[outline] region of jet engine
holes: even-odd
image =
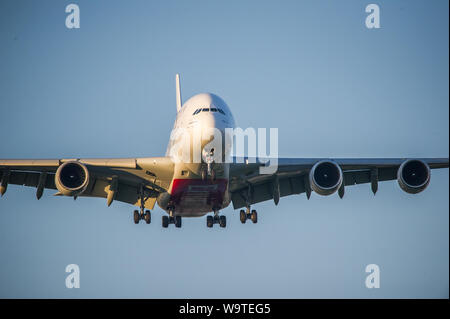
[[[415,160],[407,160],[402,163],[399,168],[397,174],[397,179],[400,186],[402,190],[406,192],[411,194],[415,194],[420,192],[424,190],[429,184],[431,175],[430,171],[430,167],[424,161],[413,159]]]
[[[343,182],[343,174],[342,170],[339,165],[334,162],[325,160],[326,161],[321,161],[315,164],[312,168],[309,175],[309,180],[312,190],[313,190],[320,195],[330,195],[336,192],[341,186]]]
[[[79,162],[75,161],[71,161],[60,165],[56,172],[55,177],[55,184],[60,193],[66,196],[77,196],[83,193],[86,189],[89,183],[89,172],[86,166]]]

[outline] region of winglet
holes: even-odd
[[[176,74],[176,99],[177,111],[178,113],[181,109],[182,105],[181,93],[180,80],[179,74]]]

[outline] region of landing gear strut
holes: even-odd
[[[240,220],[242,224],[245,224],[248,218],[249,219],[254,223],[257,223],[258,217],[257,211],[255,210],[250,210],[250,205],[245,212],[245,210],[240,210]]]
[[[216,173],[213,167],[214,161],[214,148],[213,148],[206,154],[205,155],[206,159],[205,160],[206,164],[206,168],[203,168],[201,172],[201,176],[203,181],[206,181],[207,177],[210,176],[211,180],[214,181],[216,180]]]
[[[143,185],[141,185],[140,192],[139,191],[140,207],[140,213],[138,210],[134,210],[133,216],[134,224],[138,224],[140,220],[145,220],[146,223],[149,224],[151,223],[151,214],[150,210],[145,210],[145,202],[146,200]]]
[[[212,228],[214,224],[219,224],[220,227],[225,228],[226,226],[226,216],[222,215],[219,216],[219,211],[217,210],[214,211],[214,216],[207,216],[206,223],[207,221],[207,226],[208,228]]]
[[[212,164],[214,163],[208,163],[206,168],[203,168],[201,171],[201,177],[203,181],[206,181],[208,177],[209,176],[212,181],[215,181],[216,179],[216,171],[212,168]]]

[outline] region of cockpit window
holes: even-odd
[[[218,112],[224,115],[225,115],[225,113],[222,109],[213,107],[211,108],[200,108],[195,111],[194,112],[192,115],[195,115],[201,112]]]

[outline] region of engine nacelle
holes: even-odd
[[[342,170],[339,165],[334,162],[325,160],[317,163],[313,166],[310,172],[309,176],[309,180],[312,190],[313,190],[320,195],[330,195],[336,192],[341,186],[343,182],[343,174]]]
[[[425,189],[428,185],[430,181],[431,173],[430,168],[427,163],[420,160],[412,159],[403,162],[400,166],[397,173],[397,179],[401,189],[408,193],[413,194],[419,193]]]
[[[55,184],[60,193],[66,196],[77,196],[83,193],[86,189],[89,183],[89,172],[86,166],[79,162],[75,161],[71,161],[63,164],[57,169],[55,176]]]

